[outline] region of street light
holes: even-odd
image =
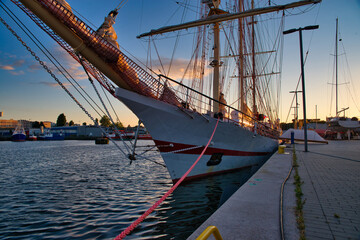
[[[309,151],[308,150],[307,132],[306,113],[306,109],[305,90],[305,82],[304,71],[303,52],[302,34],[302,30],[314,30],[319,28],[319,25],[314,25],[310,26],[307,26],[303,28],[293,29],[283,31],[283,35],[288,34],[299,31],[300,49],[300,57],[301,65],[302,85],[303,105],[304,126],[304,136],[305,148],[305,152]]]

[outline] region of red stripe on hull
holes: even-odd
[[[201,147],[189,150],[180,151],[177,150],[188,149],[186,148],[196,147],[195,145],[191,145],[178,143],[169,142],[157,140],[154,140],[154,141],[160,152],[168,152],[179,151],[177,152],[175,153],[186,154],[201,154],[202,151],[204,147]],[[271,153],[272,152],[252,152],[240,151],[223,149],[217,148],[213,148],[209,147],[204,154],[205,155],[211,155],[215,153],[221,153],[225,156],[264,156]]]
[[[246,166],[239,168],[226,170],[220,171],[212,172],[201,174],[196,175],[187,177],[184,180],[184,182],[186,182],[200,179],[205,178],[210,176],[214,176],[224,174],[238,171],[242,169],[254,166],[257,166],[255,165],[248,165],[250,166]],[[179,179],[174,179],[172,180],[174,184],[181,178],[177,178]]]

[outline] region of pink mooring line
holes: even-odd
[[[219,121],[219,119],[218,119],[215,126],[212,134],[207,144],[197,159],[184,175],[181,177],[179,181],[177,181],[175,185],[162,196],[160,200],[159,200],[142,215],[129,226],[120,234],[116,237],[115,236],[114,240],[120,240],[124,238],[135,229],[137,225],[138,225],[153,211],[174,191],[181,183],[192,170],[201,158],[205,152],[209,145],[214,135],[218,125]]]

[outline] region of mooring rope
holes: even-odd
[[[133,231],[136,227],[138,225],[151,213],[172,193],[182,182],[193,169],[199,161],[207,149],[210,144],[213,137],[216,131],[219,122],[219,118],[218,118],[215,126],[211,136],[207,144],[197,159],[184,175],[181,177],[179,181],[177,181],[175,185],[162,196],[160,200],[159,200],[142,215],[129,226],[120,234],[113,240],[120,240],[124,238]]]
[[[279,205],[280,211],[280,220],[279,218],[280,224],[280,228],[281,240],[285,240],[284,220],[284,210],[283,212],[284,204],[284,191],[285,185],[289,178],[291,174],[294,167],[294,163],[292,161],[291,167],[289,171],[287,176],[283,182],[281,186],[280,195],[280,207]]]

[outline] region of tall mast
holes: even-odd
[[[218,22],[217,21],[214,25],[214,60],[212,66],[214,67],[213,80],[213,98],[217,100],[219,100],[219,77],[220,57],[220,38],[219,33],[220,31]],[[215,102],[214,101],[213,112],[218,112],[219,110],[219,103]]]
[[[243,52],[244,44],[244,39],[243,22],[243,18],[239,18],[238,20],[239,30],[239,60],[238,69],[240,92],[240,97],[239,108],[243,113],[244,111],[244,96],[245,98],[244,91],[244,50]],[[243,1],[241,0],[239,0],[239,12],[242,12],[243,10]]]
[[[335,65],[336,71],[335,69],[336,73],[336,117],[338,114],[338,18],[336,18],[336,31],[335,48],[335,63],[336,67]]]
[[[255,25],[254,16],[251,16],[252,32],[252,89],[253,107],[253,114],[255,114],[257,113],[256,104],[256,77],[255,66],[256,68],[255,61]],[[252,0],[251,3],[251,8],[254,9],[254,0]]]

